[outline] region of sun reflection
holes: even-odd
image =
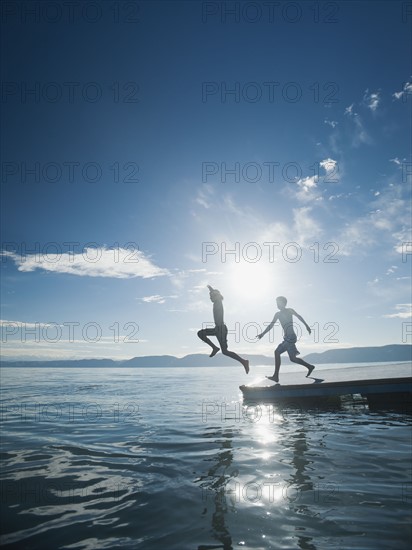
[[[258,441],[264,445],[268,445],[268,444],[276,441],[279,439],[279,435],[274,431],[274,425],[260,425],[256,426],[256,430],[255,434]]]
[[[276,427],[282,420],[282,416],[277,413],[273,405],[263,404],[255,403],[257,404],[252,404],[244,405],[244,417],[249,419],[253,423],[254,431],[254,439],[260,443],[266,445],[275,442],[279,439],[279,432]],[[274,455],[268,451],[264,451],[261,456],[265,459],[269,458]]]

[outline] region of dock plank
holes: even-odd
[[[305,378],[305,371],[300,370],[295,372],[280,373],[280,384],[276,384],[267,379],[257,379],[249,385],[240,387],[244,397],[250,399],[263,399],[274,400],[284,398],[328,397],[349,394],[357,394],[368,395],[401,393],[406,394],[412,392],[412,363],[405,363],[378,365],[370,365],[329,369],[315,369],[310,377]]]
[[[299,367],[296,368],[296,372],[288,372],[282,373],[282,366],[280,370],[280,385],[286,385],[297,384],[301,385],[306,384],[313,384],[315,379],[320,379],[325,382],[336,382],[361,380],[384,379],[399,378],[412,376],[412,363],[406,361],[405,363],[387,364],[377,366],[365,364],[364,366],[346,367],[329,369],[315,368],[310,377],[306,379],[306,369]],[[264,385],[262,386],[275,385],[270,380],[261,377],[249,386]]]

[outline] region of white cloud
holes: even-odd
[[[317,187],[318,178],[317,174],[313,176],[309,176],[305,178],[300,179],[296,182],[298,186],[305,190],[309,190],[313,188]]]
[[[405,158],[402,159],[402,160],[397,157],[393,158],[388,160],[395,164],[400,170],[404,171],[404,175],[407,177],[409,175],[410,175],[407,170],[408,166],[406,166],[407,164],[410,165],[410,163],[407,163],[407,159]]]
[[[338,122],[337,121],[325,119],[324,122],[324,123],[329,125],[333,128],[335,128],[338,124]]]
[[[325,171],[327,176],[337,172],[337,161],[333,159],[329,158],[322,160],[319,164]],[[336,181],[334,180],[330,180],[329,182]]]
[[[405,304],[396,304],[394,308],[394,309],[398,311],[396,313],[386,314],[381,317],[388,318],[399,318],[404,319],[411,318],[412,316],[412,304],[408,303]]]
[[[354,103],[351,104],[351,105],[345,108],[344,114],[347,115],[352,116],[357,114],[353,111],[354,105]]]
[[[321,192],[318,185],[323,181],[326,183],[334,183],[338,182],[336,175],[338,171],[337,168],[337,161],[331,158],[327,158],[319,162],[319,166],[326,172],[326,176],[320,179],[319,174],[298,179],[296,182],[298,189],[295,193],[295,197],[300,201],[306,203],[322,200]],[[328,179],[329,176],[333,176],[333,179]]]
[[[402,91],[398,92],[395,92],[393,95],[394,98],[398,100],[404,97],[405,95],[410,94],[412,93],[412,82],[405,82]]]
[[[328,198],[329,201],[331,201],[343,198],[345,199],[350,197],[354,194],[350,192],[351,193],[341,193],[334,195],[330,195]]]
[[[397,253],[401,254],[404,261],[412,255],[412,227],[402,227],[399,231],[395,232],[393,236],[397,241],[397,242],[394,248]]]
[[[317,190],[317,185],[319,178],[317,175],[314,175],[303,178],[297,180],[296,183],[298,190],[294,193],[297,199],[302,202],[310,202],[315,200],[319,198],[319,194]]]
[[[156,303],[163,304],[168,299],[174,299],[178,297],[175,295],[164,296],[158,295],[150,295],[152,296],[147,296],[142,298],[142,301],[148,303]]]
[[[379,91],[374,93],[369,93],[369,89],[365,90],[364,98],[363,99],[368,108],[373,112],[375,112],[378,107],[380,100]]]
[[[32,272],[38,269],[49,272],[70,274],[80,276],[118,278],[150,278],[171,275],[168,270],[157,266],[142,251],[119,248],[111,249],[104,247],[98,248],[85,248],[82,253],[38,254],[19,255],[13,252],[7,251],[0,252],[0,256],[12,258],[20,272]]]
[[[143,302],[152,303],[152,302],[159,303],[165,303],[165,298],[159,295],[154,295],[150,296],[144,297],[142,299]]]

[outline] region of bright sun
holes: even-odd
[[[269,266],[258,262],[254,263],[242,261],[232,265],[228,273],[229,283],[231,290],[238,295],[253,300],[259,300],[272,295],[275,285],[275,279],[274,275],[275,271],[273,264]]]

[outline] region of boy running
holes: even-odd
[[[275,315],[271,323],[262,333],[257,336],[259,340],[268,332],[272,329],[275,323],[279,320],[283,329],[284,335],[284,341],[275,349],[275,371],[273,376],[267,376],[267,378],[277,383],[279,382],[279,371],[281,363],[281,354],[287,351],[290,359],[293,362],[304,366],[308,369],[307,378],[316,367],[297,357],[300,353],[296,347],[297,337],[294,331],[293,324],[293,316],[297,317],[305,326],[310,335],[311,330],[303,318],[292,308],[286,308],[287,300],[284,296],[279,296],[276,300],[279,311]]]

